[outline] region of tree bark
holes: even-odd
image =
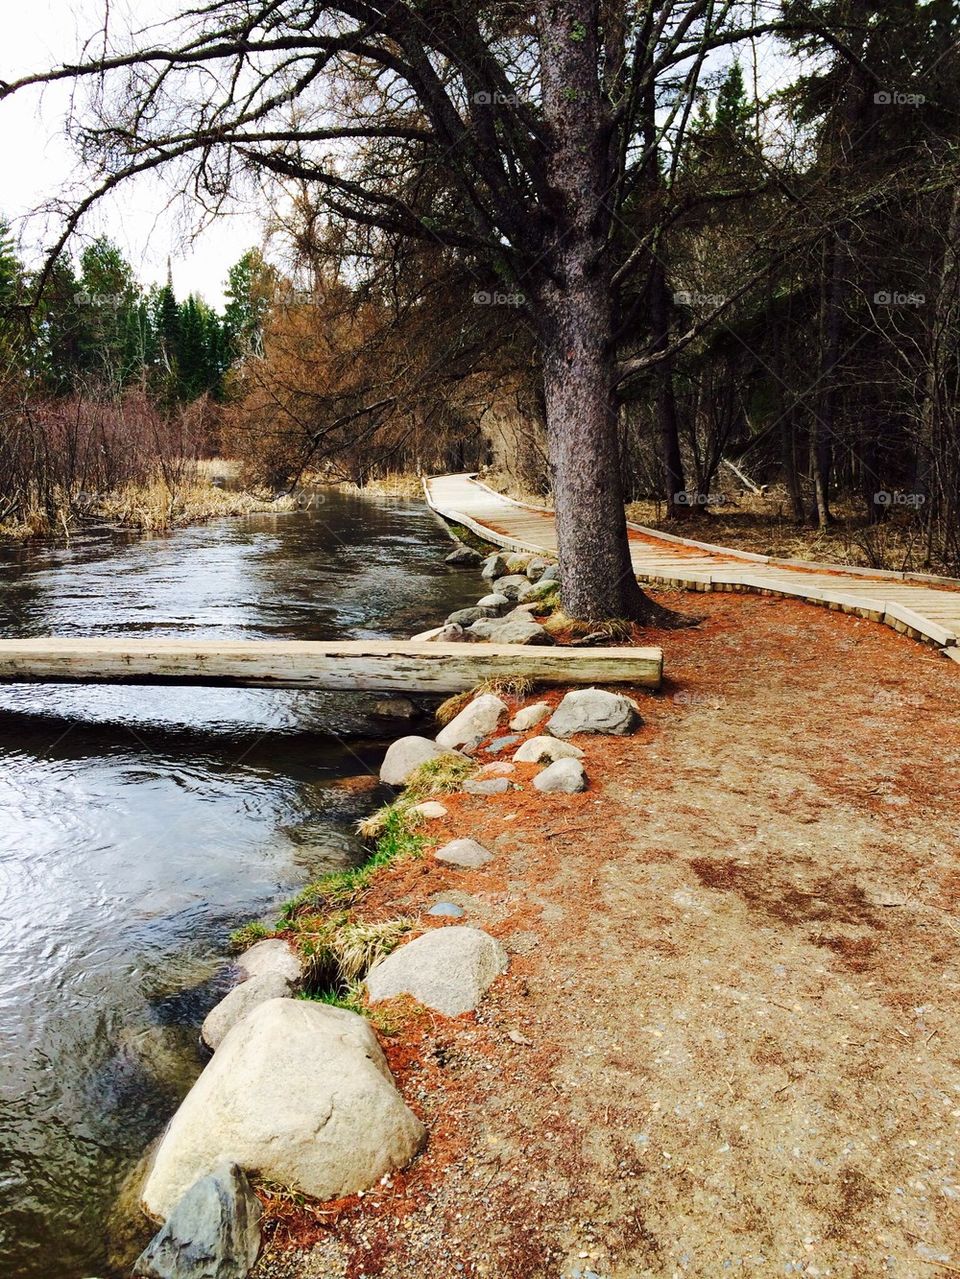
[[[554,493],[563,608],[573,618],[591,621],[615,619],[651,620],[659,611],[640,589],[631,563],[624,508],[613,385],[615,360],[612,293],[606,244],[611,219],[606,203],[611,187],[609,131],[598,74],[597,8],[588,0],[541,0],[537,14],[547,132],[547,169],[553,216],[545,234],[547,247],[536,290],[551,473]]]

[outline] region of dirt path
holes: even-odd
[[[958,847],[960,748],[957,667],[873,623],[784,601],[714,594],[667,601],[707,617],[700,628],[663,637],[672,685],[658,698],[640,695],[647,724],[635,738],[583,740],[592,788],[583,796],[537,797],[531,789],[490,799],[456,798],[436,838],[473,834],[498,853],[488,870],[459,876],[428,861],[397,868],[381,881],[373,909],[412,911],[444,890],[512,951],[510,972],[489,995],[477,1021],[408,1014],[386,1045],[403,1092],[431,1127],[430,1147],[408,1174],[358,1200],[335,1204],[313,1229],[296,1220],[295,1247],[282,1228],[256,1272],[258,1277],[489,1276],[504,1279],[727,1275],[942,1276],[960,1273],[960,1019],[960,857]]]

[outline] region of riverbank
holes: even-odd
[[[311,1206],[284,1199],[268,1205],[267,1243],[255,1279],[464,1276],[626,1279],[735,1271],[827,1275],[951,1273],[957,1268],[958,1175],[953,1142],[960,1089],[960,1030],[951,1014],[960,979],[952,796],[960,743],[952,665],[918,658],[910,642],[870,622],[785,601],[722,595],[660,595],[659,602],[704,616],[701,626],[669,635],[667,695],[635,693],[645,724],[629,737],[581,739],[590,786],[579,794],[541,796],[523,770],[501,795],[449,794],[427,828],[427,853],[382,867],[357,900],[367,918],[414,917],[420,930],[443,925],[427,911],[447,901],[504,946],[510,962],[474,1014],[450,1018],[398,1003],[380,1039],[402,1095],[430,1131],[423,1155],[367,1194]],[[477,839],[494,855],[475,871],[446,866],[431,854],[453,838]],[[489,737],[476,750],[477,760],[497,759]]]
[[[70,538],[76,531],[92,524],[103,524],[149,532],[166,532],[219,518],[271,512],[283,512],[296,509],[296,500],[289,496],[271,497],[265,493],[225,487],[219,470],[199,464],[176,478],[157,473],[143,482],[127,484],[101,495],[74,495],[60,502],[54,511],[36,507],[17,518],[0,524],[0,537],[16,542],[41,537]]]

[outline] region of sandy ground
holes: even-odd
[[[389,870],[370,896],[369,913],[414,912],[443,896],[467,907],[466,919],[502,938],[512,962],[475,1017],[449,1020],[400,1006],[384,1043],[404,1095],[430,1126],[430,1145],[410,1170],[364,1196],[276,1221],[256,1279],[487,1276],[503,1279],[755,1275],[913,1276],[960,1274],[960,1018],[960,862],[958,836],[960,667],[879,625],[788,601],[723,594],[657,598],[705,618],[697,629],[661,635],[670,681],[661,696],[639,694],[646,725],[631,739],[582,739],[591,786],[584,795],[538,797],[525,771],[522,790],[489,799],[458,796],[431,836],[474,835],[497,853],[484,872],[458,873],[427,859]]]

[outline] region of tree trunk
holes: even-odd
[[[613,321],[614,305],[608,268],[607,237],[611,222],[606,203],[611,186],[609,131],[598,73],[597,9],[590,0],[541,0],[537,10],[552,220],[546,229],[546,251],[538,272],[536,295],[550,461],[555,502],[562,599],[565,611],[574,618],[591,621],[618,619],[649,620],[659,612],[640,590],[630,560],[619,459],[617,420],[612,394],[614,370]]]
[[[612,364],[609,348],[611,332],[609,297],[604,281],[581,277],[578,283],[543,299],[545,324],[540,327],[552,487],[554,493],[563,608],[571,617],[593,621],[618,618],[643,620],[649,613],[648,602],[638,587],[630,559],[622,491],[615,409],[611,392]],[[573,275],[580,255],[575,245],[566,247]]]

